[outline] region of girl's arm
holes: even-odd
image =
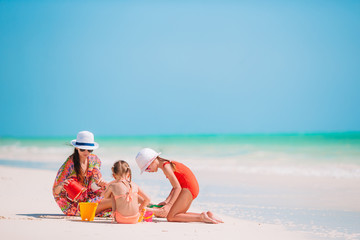
[[[162,206],[167,204],[172,197],[173,195],[174,189],[173,187],[170,193],[166,199],[165,201],[158,203],[158,205]]]
[[[173,188],[172,189],[169,195],[165,201],[167,206],[172,206],[175,202],[179,195],[181,191],[181,187],[180,184],[175,175],[170,164],[166,164],[162,169],[164,173],[170,182]]]
[[[150,202],[150,198],[144,193],[140,187],[138,187],[138,192],[139,196],[143,199],[142,203],[140,204],[139,211],[142,211]]]

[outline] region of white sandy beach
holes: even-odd
[[[284,226],[247,221],[236,219],[226,216],[221,216],[226,223],[217,225],[198,223],[169,223],[164,219],[156,219],[151,223],[142,223],[134,225],[128,225],[112,224],[110,219],[96,218],[94,222],[82,222],[80,217],[68,217],[62,214],[59,208],[56,204],[52,196],[51,189],[56,171],[16,168],[0,166],[0,185],[1,189],[0,198],[0,229],[2,239],[62,239],[66,238],[71,239],[75,238],[84,239],[109,239],[115,237],[121,237],[139,239],[144,237],[154,239],[274,239],[290,239],[294,240],[307,239],[313,239],[313,237],[304,232],[286,230]],[[195,208],[190,210],[197,211]]]

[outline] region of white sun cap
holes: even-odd
[[[94,141],[94,134],[88,131],[82,131],[77,134],[77,138],[71,141],[71,143],[73,146],[78,148],[81,149],[93,150],[98,148],[99,146],[99,144],[95,142]]]
[[[140,150],[136,157],[136,161],[141,171],[141,175],[149,165],[161,154],[161,152],[157,152],[152,149],[148,148],[144,148]]]

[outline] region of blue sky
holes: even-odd
[[[0,1],[0,136],[54,136],[73,135],[82,130],[89,130],[98,135],[196,134],[325,132],[360,131],[360,3],[356,1],[253,1],[52,1]]]

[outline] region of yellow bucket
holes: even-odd
[[[96,209],[98,205],[98,203],[82,202],[79,203],[80,208],[80,212],[82,221],[93,221],[95,216]]]

